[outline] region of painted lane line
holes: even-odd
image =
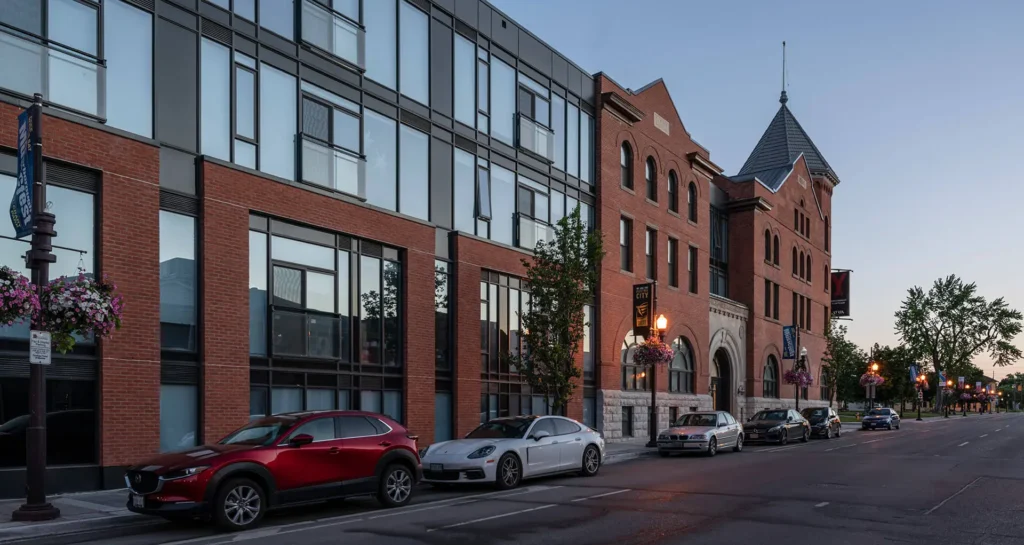
[[[933,512],[940,508],[949,501],[962,493],[982,479],[982,477],[978,477],[972,481],[950,496],[942,501],[937,505],[925,512],[924,515],[929,515]]]
[[[882,441],[887,439],[883,438],[881,439],[877,439],[860,443],[861,444],[868,444],[877,442]]]
[[[822,502],[817,504],[813,507],[818,508],[824,507],[828,505],[829,505],[830,502]]]
[[[557,506],[555,504],[548,504],[523,510],[505,513],[498,515],[471,520],[436,528],[427,529],[427,532],[433,532],[437,530],[443,530],[455,528],[477,523],[503,518],[520,514],[537,511]]]
[[[1001,431],[1002,428],[994,430],[996,432]]]
[[[592,496],[574,499],[570,502],[577,502],[605,497],[619,494],[631,491],[631,489],[624,489]]]
[[[279,531],[269,535],[265,532],[257,532],[240,534],[231,540],[218,542],[212,545],[224,545],[236,542],[258,539],[272,535],[276,536],[325,528],[351,524],[365,521],[363,518],[306,527]]]
[[[965,442],[958,445],[958,447],[962,447],[968,444],[969,444],[969,442]]]
[[[825,450],[824,452],[829,452],[841,449],[848,448],[856,446],[857,446],[861,443],[855,443],[853,444],[847,445],[830,449]]]
[[[985,435],[982,435],[978,438],[983,438],[988,436],[988,434],[983,434]]]

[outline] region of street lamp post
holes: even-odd
[[[926,384],[927,379],[926,375],[922,374],[918,374],[917,378],[917,382],[916,386],[918,391],[917,416],[916,421],[922,421],[921,412],[921,407],[923,403],[923,390]]]
[[[799,358],[796,363],[794,371],[806,370],[806,363],[808,351],[805,347],[802,347],[799,354]],[[796,393],[795,394],[795,407],[798,412],[800,410],[799,403],[803,388],[802,384],[798,383],[795,386]]]
[[[965,417],[967,416],[966,412],[967,406],[967,400],[961,400],[963,414],[961,414]],[[965,383],[964,387],[965,391],[970,389],[970,385]]]
[[[945,389],[944,389],[943,393],[952,396],[952,380],[947,380]],[[943,402],[945,418],[949,418],[949,403],[948,402],[944,403]]]
[[[650,374],[651,394],[650,438],[647,447],[650,448],[657,447],[657,437],[658,433],[657,418],[657,407],[656,403],[657,395],[656,377],[657,373],[657,364],[653,361],[649,366],[648,373]],[[662,314],[657,317],[654,324],[653,334],[657,336],[660,342],[664,343],[665,330],[667,329],[667,318]]]
[[[873,409],[875,389],[876,385],[872,383],[868,388],[868,411]],[[878,362],[872,362],[869,368],[869,375],[877,375],[879,368]]]

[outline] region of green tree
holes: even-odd
[[[879,373],[887,380],[880,390],[880,399],[893,404],[899,402],[901,416],[905,408],[907,400],[911,400],[916,404],[917,396],[915,385],[911,380],[910,373],[911,366],[917,366],[919,374],[927,372],[926,366],[920,364],[915,357],[914,352],[904,345],[893,347],[886,346],[882,347],[876,344],[874,350],[874,358],[880,363]]]
[[[965,376],[975,356],[987,353],[998,367],[1009,365],[1021,357],[1021,350],[1012,344],[1014,337],[1022,331],[1022,313],[1009,307],[1003,297],[988,301],[977,293],[976,283],[965,284],[958,276],[951,275],[937,280],[927,292],[916,286],[908,290],[908,295],[895,315],[897,331],[903,343],[917,355],[929,360],[934,369],[944,371],[947,377]],[[941,404],[941,395],[936,407]]]
[[[529,311],[522,316],[523,353],[507,356],[516,368],[535,392],[543,393],[552,404],[553,412],[560,413],[572,397],[582,372],[574,361],[580,352],[585,329],[584,306],[591,302],[598,278],[597,272],[604,254],[601,235],[598,231],[590,232],[582,221],[579,206],[571,214],[559,221],[555,228],[554,240],[538,242],[533,258],[521,260],[527,271],[527,281],[531,298]]]
[[[823,371],[822,376],[823,384],[829,391],[831,395],[829,401],[830,407],[834,399],[840,405],[856,398],[859,386],[858,378],[867,364],[867,355],[852,342],[846,339],[847,327],[834,318],[830,322],[826,337],[827,342],[825,355],[822,359]]]

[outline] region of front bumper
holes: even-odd
[[[205,518],[208,514],[208,504],[205,502],[183,501],[162,501],[143,496],[143,506],[139,507],[135,505],[134,494],[130,493],[126,505],[128,510],[135,513],[173,518]]]
[[[660,452],[689,452],[694,451],[707,452],[709,440],[657,440],[657,447]]]
[[[762,442],[766,443],[781,442],[782,436],[781,431],[753,430],[744,430],[744,443],[755,443]]]
[[[831,426],[827,424],[820,424],[818,425],[813,425],[811,428],[811,436],[825,436],[830,428]]]
[[[872,421],[862,421],[862,429],[871,429],[886,428],[894,423],[890,420],[874,420]]]
[[[497,457],[491,456],[476,463],[471,460],[458,460],[444,459],[424,460],[422,464],[422,482],[429,483],[468,483],[491,482],[496,481],[497,467]]]

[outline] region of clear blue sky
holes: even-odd
[[[781,81],[781,41],[788,41],[788,105],[842,180],[833,197],[833,267],[852,269],[850,338],[866,349],[871,343],[896,344],[892,317],[911,285],[929,286],[938,277],[954,273],[976,283],[987,298],[1004,296],[1014,308],[1024,309],[1024,248],[1019,240],[1024,233],[1024,165],[1024,31],[1024,3],[1016,0],[972,2],[934,1],[880,2],[616,0],[491,0],[497,7],[590,73],[603,71],[625,87],[637,88],[657,78],[664,78],[687,129],[729,175],[736,173],[777,110]],[[991,363],[985,356],[975,362],[991,375]],[[1024,361],[1012,368],[1024,372]]]

